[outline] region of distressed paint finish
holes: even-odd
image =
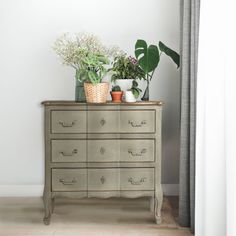
[[[125,197],[129,198],[146,197],[150,196],[150,209],[154,212],[154,216],[158,225],[161,221],[161,210],[163,198],[163,194],[161,184],[161,126],[162,106],[162,102],[141,102],[130,104],[124,103],[116,104],[112,103],[100,104],[94,104],[78,103],[66,101],[46,101],[42,103],[45,107],[45,181],[44,194],[43,198],[45,211],[44,223],[49,225],[54,206],[54,197],[68,197],[72,198],[97,197],[101,198],[116,197]]]

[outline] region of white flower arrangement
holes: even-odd
[[[115,46],[108,48],[104,46],[99,38],[93,34],[87,33],[81,33],[75,34],[63,33],[55,42],[53,48],[57,55],[61,58],[62,64],[70,66],[78,70],[83,68],[83,60],[87,57],[88,53],[95,55],[101,55],[107,58],[125,54],[119,47]]]

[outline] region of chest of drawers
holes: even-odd
[[[98,197],[102,198],[113,197],[125,197],[129,198],[144,197],[150,197],[153,207],[154,216],[157,224],[161,222],[161,211],[163,195],[161,184],[161,120],[162,106],[161,102],[139,102],[131,104],[125,103],[118,104],[110,103],[94,105],[95,104],[80,103],[65,101],[46,101],[42,103],[45,109],[45,184],[43,197],[45,210],[44,224],[49,224],[54,205],[54,199],[57,197],[75,197],[79,198],[90,197]]]

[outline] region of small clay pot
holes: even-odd
[[[120,103],[122,100],[123,91],[111,91],[110,93],[112,97],[112,101],[116,103]]]

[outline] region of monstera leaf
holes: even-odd
[[[178,53],[168,47],[163,43],[160,40],[159,45],[160,52],[161,51],[163,52],[173,60],[177,66],[178,69],[180,65],[180,57]]]
[[[135,45],[135,55],[137,59],[140,66],[145,73],[146,74],[155,70],[158,65],[160,58],[159,51],[157,46],[153,45],[148,46],[145,40],[138,39]]]

